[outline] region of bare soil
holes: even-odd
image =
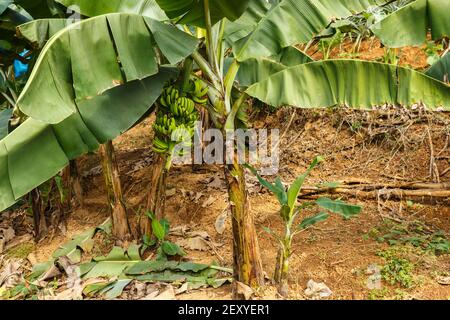
[[[317,155],[324,155],[327,161],[306,180],[309,185],[330,181],[365,179],[381,183],[400,181],[430,181],[430,148],[427,136],[430,129],[434,151],[439,155],[437,165],[440,173],[449,166],[450,151],[448,147],[450,116],[443,114],[433,116],[417,114],[413,121],[390,125],[405,117],[402,111],[392,110],[389,120],[371,119],[365,112],[296,111],[294,117],[292,109],[283,109],[274,114],[261,112],[252,118],[254,127],[280,128],[286,135],[280,146],[280,174],[283,181],[290,182],[305,170],[310,161]],[[366,285],[367,278],[366,269],[371,264],[383,265],[383,260],[376,253],[387,248],[388,244],[375,242],[368,234],[391,219],[407,222],[417,220],[436,230],[442,230],[448,235],[450,231],[450,200],[425,202],[406,209],[406,201],[391,201],[384,199],[370,201],[349,197],[342,197],[348,201],[362,205],[364,209],[360,217],[347,221],[335,217],[300,234],[294,243],[295,252],[292,259],[290,284],[291,290],[290,299],[305,299],[304,290],[309,279],[327,284],[333,292],[332,299],[367,299],[370,292]],[[228,218],[224,234],[218,234],[214,225],[218,216],[227,210],[227,194],[223,184],[222,169],[217,166],[204,166],[194,171],[192,166],[174,166],[168,180],[167,216],[173,227],[184,226],[197,231],[206,231],[217,245],[214,251],[188,251],[188,258],[200,262],[216,260],[225,266],[232,266],[231,224]],[[130,218],[135,225],[136,215],[144,205],[152,168],[151,133],[151,117],[119,138],[114,142],[120,164],[126,198],[130,208]],[[66,235],[43,240],[35,250],[38,260],[45,261],[57,247],[74,235],[99,224],[108,217],[105,194],[97,155],[87,155],[80,160],[86,204],[70,214]],[[280,233],[281,229],[277,203],[273,196],[263,190],[249,178],[251,210],[255,217],[264,266],[269,278],[272,274],[277,250],[275,243],[263,230],[264,225]],[[422,256],[413,273],[420,283],[409,289],[400,288],[404,298],[427,299],[449,299],[450,287],[438,284],[436,277],[450,273],[450,259],[448,255],[436,256],[431,254]],[[230,299],[230,286],[226,285],[218,289],[205,289],[180,295],[179,299]],[[261,299],[277,299],[276,290],[270,285],[259,293]],[[383,298],[394,298],[395,286],[387,286],[392,291]],[[440,182],[450,182],[450,173],[440,177]],[[368,122],[382,121],[379,126],[367,126]],[[287,126],[293,116],[291,127]]]
[[[300,110],[282,109],[273,114],[262,110],[251,116],[254,128],[279,128],[284,137],[280,145],[280,175],[283,181],[289,182],[302,173],[315,156],[322,155],[327,161],[306,180],[307,185],[335,181],[362,180],[380,184],[414,181],[450,183],[449,158],[450,115],[442,113],[431,115],[419,110],[412,112],[386,107],[380,111],[371,113],[342,110]],[[448,237],[450,233],[450,199],[414,199],[414,205],[408,206],[406,198],[399,201],[382,198],[370,200],[355,197],[341,196],[344,200],[364,206],[362,214],[357,218],[347,221],[334,217],[300,234],[294,243],[295,252],[292,258],[290,282],[290,299],[306,299],[304,292],[308,280],[325,283],[333,292],[331,299],[368,299],[371,292],[367,286],[367,267],[373,264],[383,265],[385,261],[376,254],[380,251],[387,249],[389,245],[375,241],[370,235],[392,221],[405,224],[418,220],[432,230],[442,230]],[[191,230],[208,232],[214,245],[214,250],[202,251],[188,250],[188,258],[199,262],[216,260],[223,266],[232,267],[232,251],[231,224],[229,216],[223,234],[219,234],[214,227],[217,217],[227,211],[227,195],[220,166],[205,166],[198,168],[187,166],[174,166],[168,179],[168,193],[166,213],[172,227],[187,226]],[[114,141],[121,172],[124,194],[130,209],[129,218],[134,227],[145,205],[154,156],[151,148],[153,116]],[[77,207],[69,215],[66,234],[57,233],[41,241],[33,252],[38,262],[47,260],[55,249],[74,235],[100,224],[108,217],[106,199],[98,154],[83,156],[79,161],[85,200],[85,207]],[[450,286],[438,284],[437,277],[450,275],[450,256],[420,253],[411,248],[415,285],[409,289],[383,284],[387,290],[378,299],[450,299]],[[264,267],[269,279],[272,275],[277,251],[276,244],[263,230],[265,226],[281,233],[282,227],[278,214],[278,204],[274,197],[260,187],[249,175],[250,209],[255,218]],[[426,55],[422,48],[409,47],[400,50],[400,63],[418,69],[427,68]],[[231,299],[230,285],[215,289],[202,289],[179,295],[178,299]],[[377,41],[363,41],[358,58],[372,61],[382,59],[386,49]],[[257,293],[260,299],[279,299],[275,289],[268,280],[268,286]],[[331,52],[332,59],[351,53],[353,43],[345,43]],[[430,156],[433,155],[440,177],[430,174]],[[315,46],[307,52],[315,58],[323,57]],[[101,239],[96,240],[102,252],[107,249]],[[26,233],[24,228],[18,235]]]

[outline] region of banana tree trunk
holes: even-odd
[[[34,222],[35,240],[38,241],[44,237],[48,233],[48,229],[45,216],[45,208],[41,194],[38,188],[37,188],[30,192],[30,200],[33,214]]]
[[[118,165],[113,146],[112,141],[108,141],[108,142],[100,146],[100,152],[102,160],[102,165],[105,184],[107,190],[108,204],[112,219],[112,234],[118,239],[124,241],[130,240],[132,237],[127,215],[127,209],[123,198],[122,189]]]
[[[249,210],[245,180],[245,172],[243,167],[237,163],[236,158],[233,165],[225,165],[225,173],[232,215],[233,243],[234,279],[247,285],[253,288],[257,288],[262,285],[264,281],[262,265],[257,236],[252,215]],[[244,299],[238,292],[235,286],[233,293],[235,299]]]
[[[157,219],[162,219],[164,216],[166,185],[167,172],[166,168],[166,157],[158,154],[155,162],[153,166],[150,189],[148,194],[146,210],[154,213]],[[146,216],[142,216],[140,223],[140,230],[142,236],[146,235],[150,236],[152,232],[151,227],[151,220]]]
[[[70,188],[70,195],[69,200],[70,202],[73,196],[74,198],[81,207],[83,207],[84,203],[83,190],[81,183],[76,160],[71,160],[69,164]]]

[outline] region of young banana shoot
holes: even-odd
[[[320,212],[313,216],[304,218],[299,225],[295,226],[297,219],[307,207],[318,206],[327,211],[341,215],[344,219],[348,219],[360,213],[361,209],[360,206],[348,204],[340,200],[333,200],[326,198],[320,198],[313,202],[305,202],[299,205],[297,199],[302,187],[304,181],[309,174],[319,163],[324,159],[320,157],[316,157],[304,174],[300,175],[290,186],[286,188],[278,176],[273,184],[262,178],[252,166],[246,165],[257,177],[260,183],[274,194],[280,204],[280,208],[279,213],[284,225],[284,231],[282,235],[277,234],[268,228],[264,230],[274,237],[279,245],[279,249],[276,264],[274,275],[274,279],[278,286],[278,291],[283,297],[287,297],[289,293],[288,279],[289,273],[289,264],[292,253],[292,243],[294,238],[298,233],[311,226],[321,221],[326,220],[330,215],[326,212]]]

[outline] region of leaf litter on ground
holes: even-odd
[[[217,288],[230,281],[230,277],[216,278],[220,272],[230,275],[233,270],[219,266],[214,262],[210,264],[195,263],[190,261],[162,260],[142,260],[140,254],[141,245],[130,244],[126,250],[120,247],[113,247],[108,254],[95,257],[87,262],[82,262],[82,254],[92,252],[94,245],[93,238],[97,232],[110,233],[112,223],[108,220],[101,225],[75,236],[68,242],[60,246],[53,254],[51,260],[34,264],[31,273],[25,277],[25,281],[33,285],[33,291],[25,291],[21,289],[25,284],[20,283],[20,276],[11,286],[18,286],[17,292],[25,292],[24,296],[32,293],[37,299],[50,300],[76,300],[87,298],[117,299],[134,283],[144,285],[151,283],[158,285],[162,283],[167,283],[166,291],[154,290],[147,294],[147,299],[172,299],[177,295],[187,291],[209,286]],[[209,234],[202,231],[187,232],[186,228],[180,233],[191,237],[211,240]],[[10,296],[14,299],[14,293]],[[66,279],[59,281],[55,279]]]

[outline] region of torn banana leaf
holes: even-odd
[[[415,1],[392,13],[371,27],[372,32],[379,38],[384,45],[394,48],[413,45],[422,45],[427,39],[428,30],[431,29],[431,35],[434,40],[442,38],[450,35],[450,21],[449,17],[450,7],[450,1],[446,0],[415,0]]]
[[[417,103],[422,103],[430,110],[434,110],[440,107],[450,111],[450,87],[444,83],[436,80],[422,73],[406,68],[380,63],[355,60],[329,60],[303,64],[298,66],[291,67],[274,74],[248,88],[246,92],[250,95],[270,105],[277,107],[287,105],[303,108],[315,108],[319,107],[344,106],[357,109],[370,109],[374,106],[380,106],[386,104],[397,104],[405,106],[410,106]]]
[[[58,124],[48,124],[30,118],[2,140],[0,140],[0,211],[9,207],[24,195],[51,178],[68,165],[69,161],[89,152],[95,152],[101,144],[113,139],[127,130],[149,110],[162,91],[165,82],[177,76],[177,71],[171,68],[162,68],[159,73],[143,80],[136,80],[110,90],[92,100],[87,100],[78,104],[77,112]]]
[[[85,16],[91,17],[111,13],[130,13],[142,15],[160,21],[168,20],[167,16],[159,6],[156,0],[94,0],[96,1],[88,0],[55,0],[58,2],[76,12],[80,13]]]
[[[239,69],[236,76],[236,80],[240,87],[246,88],[265,79],[271,75],[281,71],[291,66],[295,66],[313,61],[313,59],[303,52],[296,48],[291,46],[283,49],[279,54],[266,58],[250,58],[239,63]],[[225,61],[225,73],[226,73],[230,65],[234,60],[228,57]]]
[[[88,16],[94,16],[108,13],[121,12],[138,14],[159,20],[163,20],[168,19],[167,16],[172,19],[177,19],[178,23],[205,27],[204,8],[204,2],[196,0],[98,0],[94,1],[88,0],[55,0],[67,7],[73,6],[74,10]],[[213,24],[226,17],[230,20],[236,20],[245,10],[250,2],[250,0],[210,0],[211,19]]]
[[[427,75],[437,80],[447,82],[449,81],[450,69],[450,53],[446,53],[445,56],[440,59],[429,68],[426,72]]]
[[[86,252],[91,251],[93,246],[93,239],[92,239],[96,232],[96,228],[92,228],[76,236],[70,241],[66,243],[59,248],[53,253],[52,257],[56,259],[59,257],[66,256],[74,263],[79,263],[81,260],[81,253],[80,249]]]
[[[155,51],[158,48],[171,64],[176,64],[192,53],[197,48],[197,40],[174,27],[143,16],[131,14],[109,14],[88,19],[72,24],[56,33],[47,43],[43,49],[35,65],[28,81],[17,101],[18,107],[26,114],[34,119],[53,124],[63,121],[81,109],[87,109],[96,104],[97,98],[112,88],[120,87],[127,83],[137,80],[142,80],[159,72],[159,67]]]
[[[136,251],[133,245],[126,251],[120,247],[114,247],[111,251],[107,256],[98,257],[93,260],[97,263],[88,273],[83,276],[84,279],[103,277],[110,278],[121,275],[124,270],[129,267],[141,261],[140,257],[134,255]]]
[[[154,261],[145,261],[139,262],[125,270],[125,274],[130,275],[143,275],[148,273],[157,272],[161,272],[165,270],[177,270],[185,272],[187,271],[198,272],[208,269],[210,265],[202,264],[198,264],[190,262],[181,262],[171,261],[158,260]]]
[[[48,40],[61,30],[69,26],[74,22],[67,19],[38,19],[21,25],[17,27],[17,32],[19,36],[24,38],[33,44],[35,48],[41,49]]]

